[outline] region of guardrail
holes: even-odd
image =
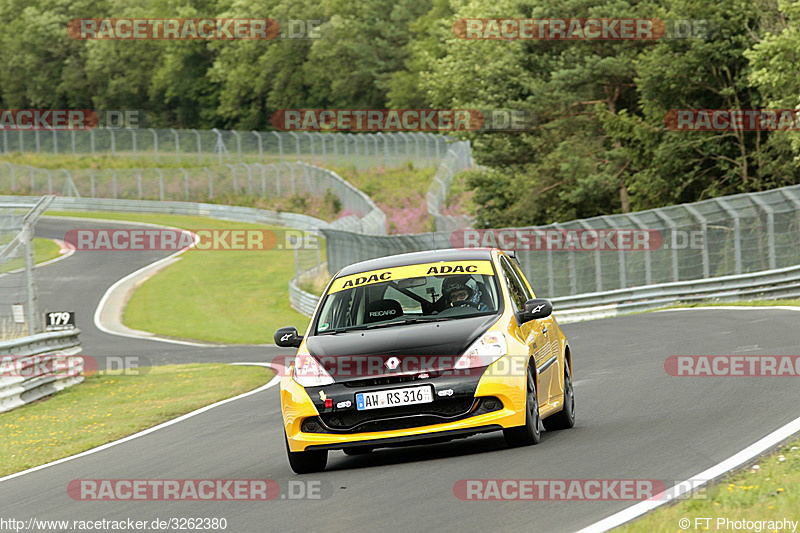
[[[4,412],[32,402],[76,384],[85,380],[80,374],[82,364],[74,366],[62,375],[50,373],[37,373],[48,361],[57,356],[75,355],[80,352],[79,329],[72,329],[63,331],[42,333],[13,340],[0,342],[0,352],[3,364],[3,370],[0,374],[0,412]],[[28,360],[33,355],[35,359]]]
[[[691,281],[669,283],[556,298],[552,299],[556,318],[562,323],[611,317],[665,307],[682,303],[693,303],[705,301],[728,302],[757,299],[800,298],[800,265],[791,267],[742,275],[735,275]],[[311,316],[320,297],[299,289],[295,278],[290,285],[290,298],[295,309],[307,316]]]
[[[602,318],[606,318],[684,303],[695,303],[704,301],[731,302],[753,299],[764,299],[795,298],[800,297],[800,265],[791,267],[740,275],[732,275],[706,279],[661,284],[556,298],[552,299],[557,317],[563,323]]]

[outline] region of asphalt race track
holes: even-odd
[[[424,447],[378,450],[369,455],[350,457],[331,451],[326,472],[298,477],[291,472],[285,454],[276,387],[242,398],[123,444],[0,483],[0,497],[5,517],[74,520],[125,519],[148,520],[178,517],[226,517],[229,532],[254,532],[278,530],[324,532],[370,530],[397,531],[576,531],[636,502],[586,501],[459,501],[452,487],[460,479],[660,479],[669,487],[724,460],[800,415],[800,389],[796,378],[673,377],[666,374],[663,361],[671,355],[800,355],[797,311],[765,310],[695,310],[645,314],[562,326],[573,348],[577,420],[575,429],[544,433],[542,442],[534,447],[507,449],[500,433]],[[264,361],[284,352],[257,345],[231,348],[185,346],[108,335],[95,329],[89,318],[106,289],[120,278],[160,257],[158,253],[93,252],[74,256],[42,268],[38,276],[43,309],[76,310],[85,354],[144,355],[157,364],[196,361]],[[266,502],[179,502],[147,501],[77,502],[65,492],[71,479],[99,479],[274,479],[287,491],[288,481],[319,481],[324,498],[316,500],[278,499]],[[41,221],[36,235],[63,238],[65,222]]]

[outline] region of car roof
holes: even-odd
[[[424,263],[443,261],[476,260],[491,260],[491,248],[475,248],[473,249],[450,249],[432,250],[394,255],[358,262],[345,267],[339,272],[338,277],[368,271]]]

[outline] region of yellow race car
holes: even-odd
[[[575,421],[571,350],[553,315],[550,301],[537,298],[512,255],[497,249],[450,249],[403,254],[366,261],[345,267],[332,278],[322,296],[304,338],[292,327],[278,329],[274,337],[278,346],[299,348],[279,386],[289,465],[297,474],[324,470],[329,450],[341,449],[348,455],[367,453],[376,448],[446,441],[501,429],[509,446],[537,444],[541,437],[540,420],[546,430],[571,428]]]

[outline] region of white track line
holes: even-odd
[[[203,413],[212,409],[266,390],[278,384],[280,379],[277,373],[268,383],[258,388],[231,398],[226,399],[201,408],[181,416],[129,436],[120,439],[77,454],[19,472],[0,478],[0,483],[9,480],[72,460],[90,455],[149,434]],[[261,366],[264,364],[257,364]]]
[[[602,532],[623,524],[675,499],[691,490],[707,484],[726,474],[731,470],[764,453],[800,431],[800,416],[792,421],[722,462],[700,473],[677,485],[677,490],[667,490],[668,496],[658,500],[650,500],[641,502],[610,516],[579,531],[578,533],[587,533]]]

